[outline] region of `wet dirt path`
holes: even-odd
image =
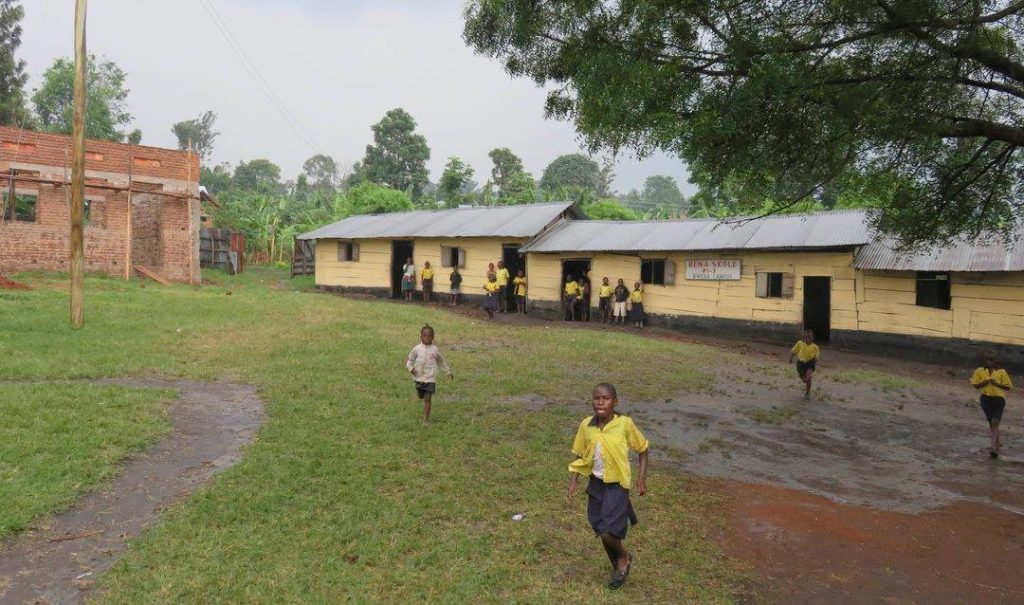
[[[125,461],[122,473],[105,487],[80,498],[70,510],[42,522],[41,526],[14,538],[0,546],[0,603],[19,603],[66,604],[83,602],[91,593],[95,579],[114,564],[124,551],[128,540],[135,538],[159,517],[160,513],[211,479],[213,475],[238,461],[242,448],[253,439],[263,419],[263,405],[253,387],[226,383],[204,383],[181,380],[146,379],[142,380],[112,380],[107,383],[139,388],[175,389],[181,395],[171,408],[172,433],[151,448]]]

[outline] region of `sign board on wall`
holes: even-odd
[[[690,259],[686,261],[686,278],[690,280],[737,280],[741,279],[741,260],[737,259],[712,259],[702,260]]]

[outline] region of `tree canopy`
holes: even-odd
[[[86,83],[88,99],[86,106],[85,123],[86,137],[123,142],[128,135],[123,128],[130,124],[132,119],[127,107],[127,98],[129,91],[125,87],[126,73],[110,60],[98,60],[91,54],[88,59]],[[32,99],[40,128],[45,131],[71,135],[72,127],[74,69],[74,60],[67,58],[58,58],[43,75],[42,85],[34,92]]]
[[[418,200],[423,188],[429,181],[429,174],[425,165],[430,156],[430,150],[424,137],[415,132],[416,122],[404,109],[397,108],[387,112],[381,121],[372,126],[375,144],[367,146],[361,168],[365,175],[365,179],[375,183],[382,184],[401,191],[411,191],[414,200]]]
[[[0,125],[29,126],[31,121],[30,113],[27,107],[24,88],[28,78],[25,72],[25,61],[16,58],[17,51],[21,44],[22,29],[20,22],[24,16],[24,8],[15,0],[0,0]]]
[[[686,201],[677,184],[674,178],[670,176],[660,175],[653,175],[646,178],[642,196],[643,200],[649,204],[685,209],[686,205]]]
[[[258,191],[266,193],[272,193],[281,191],[280,181],[281,177],[280,167],[266,159],[256,159],[248,162],[240,162],[234,173],[233,184],[235,188],[247,191]]]
[[[459,158],[454,156],[449,158],[437,187],[438,199],[444,202],[449,207],[458,207],[466,197],[465,188],[472,183],[472,177],[474,173],[474,169]]]
[[[596,220],[637,220],[641,217],[636,211],[624,205],[616,199],[609,198],[605,198],[582,204],[581,209],[588,218]]]
[[[555,191],[563,187],[574,187],[595,193],[604,186],[602,175],[602,168],[593,160],[582,154],[566,154],[558,157],[547,166],[540,181],[541,188],[548,191]]]
[[[208,160],[213,147],[213,142],[220,133],[213,129],[217,116],[213,111],[206,111],[197,118],[176,123],[172,126],[171,130],[178,140],[178,149],[187,150],[190,144],[193,151],[200,159],[202,163]]]
[[[310,186],[314,189],[324,191],[333,190],[338,186],[339,176],[339,168],[337,163],[331,156],[323,154],[316,154],[306,160],[303,164],[303,174],[306,178]]]
[[[879,226],[900,235],[906,244],[943,241],[962,233],[1009,232],[1021,219],[1024,189],[1021,150],[1024,146],[1024,54],[1019,43],[1024,33],[1024,1],[961,2],[950,0],[816,0],[766,3],[749,0],[611,0],[603,3],[566,0],[472,0],[466,8],[465,41],[479,52],[503,60],[508,71],[548,87],[547,114],[570,120],[592,148],[632,148],[643,154],[658,149],[674,153],[715,183],[728,182],[737,203],[746,210],[759,209],[770,199],[772,212],[809,198],[827,184],[838,183],[875,203]]]

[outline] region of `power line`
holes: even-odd
[[[212,22],[225,40],[231,47],[245,70],[282,116],[288,124],[312,149],[318,153],[326,155],[322,149],[308,134],[284,102],[276,93],[270,83],[263,75],[256,64],[249,56],[232,32],[228,23],[220,14],[213,4],[213,0],[200,0],[200,4],[211,18]]]

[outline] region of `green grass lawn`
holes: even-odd
[[[25,528],[37,516],[64,508],[77,495],[93,488],[116,472],[117,463],[130,452],[140,450],[169,429],[166,414],[170,393],[151,389],[140,390],[116,386],[79,384],[0,384],[0,492],[0,539]]]
[[[403,602],[731,602],[740,574],[709,537],[720,529],[720,503],[684,476],[656,467],[649,480],[650,495],[636,501],[641,522],[627,541],[638,555],[628,586],[613,595],[606,590],[607,564],[599,544],[586,526],[584,497],[567,502],[564,495],[572,431],[589,410],[589,391],[596,381],[616,382],[627,414],[630,401],[669,396],[683,389],[708,389],[713,379],[698,370],[706,348],[621,334],[547,326],[521,327],[493,324],[419,306],[296,292],[312,283],[308,278],[288,282],[282,272],[252,269],[240,277],[215,276],[219,285],[166,287],[98,278],[87,279],[86,329],[69,330],[65,282],[51,276],[20,276],[37,288],[29,292],[0,292],[0,328],[5,336],[0,375],[22,381],[150,375],[229,379],[256,385],[268,406],[268,420],[241,462],[167,514],[102,581],[109,602],[336,602],[344,600]],[[425,321],[435,325],[438,344],[453,366],[456,380],[440,382],[431,427],[421,426],[421,410],[403,363]],[[523,404],[531,395],[560,403],[541,407]],[[517,512],[527,513],[523,522],[510,519]],[[42,384],[44,393],[61,388]]]

